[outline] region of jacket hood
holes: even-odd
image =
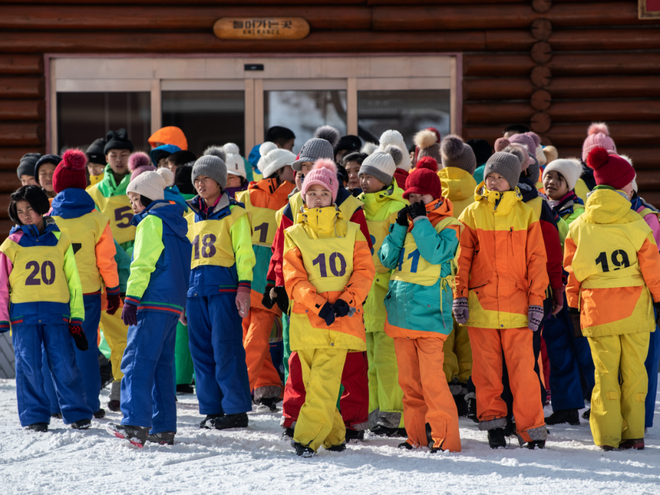
[[[61,192],[53,199],[51,215],[61,217],[66,219],[77,218],[87,214],[95,209],[95,204],[93,199],[85,190],[74,188],[69,188]]]
[[[116,184],[110,163],[105,166],[103,177],[98,185],[99,188],[104,197],[118,196],[122,196],[126,194],[126,189],[130,180],[131,174],[127,173],[122,179],[120,183]]]
[[[535,183],[530,179],[526,177],[521,177],[517,186],[522,196],[522,201],[526,203],[535,198],[541,195],[537,189]]]
[[[475,188],[477,184],[473,176],[466,171],[457,167],[446,167],[437,172],[441,181],[442,191],[447,193],[447,197],[452,201],[463,201],[473,196]]]
[[[44,216],[43,218],[45,226],[44,231],[40,233],[38,229],[35,225],[16,225],[10,229],[10,235],[20,231],[24,232],[18,244],[24,247],[28,247],[36,245],[38,240],[39,246],[56,246],[59,240],[55,233],[60,231],[54,220],[48,216]]]
[[[157,143],[161,143],[174,145],[183,150],[188,150],[188,144],[184,133],[180,128],[173,126],[168,126],[160,129],[150,136],[148,140],[149,144],[153,146]]]
[[[184,210],[183,206],[173,201],[162,200],[158,200],[153,202],[141,213],[134,216],[131,223],[137,226],[146,216],[151,215],[156,216],[169,226],[178,237],[185,238],[187,233],[188,225],[186,220],[183,216]]]
[[[152,162],[154,166],[158,167],[158,163],[160,159],[164,154],[168,156],[177,151],[181,151],[181,147],[171,144],[165,144],[152,149],[149,154]]]
[[[627,222],[622,222],[623,218],[631,211],[631,204],[623,192],[621,192],[607,186],[597,186],[592,193],[588,196],[584,214],[588,222],[599,224],[622,223],[629,223]]]
[[[385,189],[375,193],[363,193],[357,198],[364,203],[363,209],[366,217],[372,219],[373,219],[382,208],[392,205],[397,211],[407,205],[407,201],[403,199],[403,191],[394,181]]]
[[[489,191],[486,187],[484,182],[482,181],[477,187],[475,191],[475,202],[479,201],[485,204],[487,204],[490,209],[505,214],[511,211],[517,202],[521,202],[523,198],[522,194],[519,188],[517,187],[512,191],[499,192],[495,191]]]
[[[170,187],[165,188],[164,193],[164,199],[170,201],[174,201],[184,207],[184,211],[188,212],[188,206],[184,197],[180,192],[177,186],[175,185]]]
[[[334,205],[322,208],[314,208],[310,209],[305,206],[302,210],[301,215],[298,216],[298,223],[303,225],[303,227],[310,238],[315,239],[343,237],[347,235],[347,223],[342,221],[343,217],[341,211]]]

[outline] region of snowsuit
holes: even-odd
[[[387,310],[386,334],[393,338],[399,370],[399,382],[403,390],[404,420],[409,443],[415,447],[426,446],[457,452],[461,450],[457,409],[443,371],[444,354],[442,348],[444,342],[453,329],[451,284],[453,277],[452,263],[455,257],[462,225],[453,216],[452,202],[448,199],[434,201],[426,205],[427,216],[417,217],[408,228],[395,223],[380,249],[379,257],[385,267],[393,270],[385,303]],[[426,423],[430,424],[432,445],[427,441]]]
[[[85,352],[75,348],[76,361],[81,374],[88,403],[93,411],[98,411],[100,407],[99,395],[101,386],[101,380],[98,361],[98,328],[101,312],[101,290],[103,282],[107,294],[119,295],[120,291],[117,267],[114,257],[116,253],[108,218],[96,210],[94,202],[88,193],[81,189],[70,188],[59,193],[53,200],[51,214],[61,231],[70,238],[82,286],[85,315],[83,329],[88,341],[89,349]]]
[[[333,205],[325,208],[304,209],[298,217],[298,223],[285,231],[283,270],[286,290],[292,302],[290,312],[290,346],[299,356],[306,395],[295,426],[294,441],[316,450],[323,444],[326,448],[345,443],[345,425],[337,406],[344,364],[348,350],[365,352],[366,344],[362,303],[368,295],[375,272],[369,246],[358,225],[345,220],[340,210]],[[318,314],[327,302],[334,304],[340,297],[354,310],[354,314],[338,318],[329,327]]]
[[[340,410],[346,427],[355,430],[364,430],[368,428],[369,397],[367,372],[368,368],[366,352],[349,352],[346,357],[342,379],[343,392],[340,399]],[[300,409],[305,401],[305,390],[299,356],[286,347],[289,340],[287,317],[283,318],[284,360],[288,363],[285,388],[283,404],[283,428],[292,428],[297,420]],[[294,214],[296,222],[304,202],[299,192],[289,197],[289,204],[277,212],[276,217],[278,228],[272,245],[272,255],[267,278],[275,281],[275,286],[285,286],[282,271],[282,264],[284,248],[284,230],[294,224]],[[371,250],[372,244],[361,202],[346,189],[340,187],[335,203],[342,213],[342,216],[359,225]]]
[[[193,246],[193,252],[186,310],[191,355],[194,363],[197,395],[201,414],[213,415],[245,413],[252,410],[245,351],[242,339],[242,322],[235,304],[237,290],[250,291],[255,263],[255,256],[251,244],[251,229],[247,211],[224,192],[216,204],[208,207],[198,195],[187,203],[194,212],[194,216],[188,218],[188,236]]]
[[[121,409],[123,416],[121,424],[151,428],[151,433],[176,432],[176,410],[174,380],[174,357],[176,324],[184,307],[190,270],[191,245],[186,236],[188,224],[183,217],[183,207],[172,201],[156,200],[132,220],[137,227],[130,275],[127,288],[126,302],[137,305],[137,324],[129,326],[127,346],[122,360]]]
[[[237,200],[245,205],[246,210],[251,214],[252,232],[252,245],[256,261],[251,290],[251,303],[249,316],[243,319],[243,341],[246,353],[247,365],[251,391],[255,401],[264,398],[279,398],[283,390],[280,376],[273,364],[270,352],[270,336],[276,318],[281,317],[281,313],[276,305],[271,309],[265,308],[262,303],[263,294],[267,285],[274,285],[274,281],[267,281],[267,269],[270,262],[272,242],[277,229],[276,218],[276,211],[287,205],[289,192],[295,187],[292,183],[285,181],[278,185],[277,179],[264,179],[251,185],[247,191],[237,194]]]
[[[648,353],[649,335],[656,327],[652,302],[660,300],[660,256],[652,231],[642,217],[631,209],[631,204],[625,195],[609,187],[597,186],[587,200],[585,213],[571,224],[565,244],[564,266],[569,275],[566,292],[569,307],[579,309],[582,332],[588,339],[595,365],[595,386],[592,394],[590,423],[595,445],[617,447],[622,440],[644,438],[645,407],[648,379],[644,363]]]
[[[466,208],[459,219],[465,227],[461,235],[454,298],[468,297],[469,317],[467,324],[474,358],[472,376],[476,389],[477,406],[480,429],[503,428],[506,424],[507,407],[502,398],[502,360],[506,359],[514,398],[513,407],[518,435],[526,442],[533,440],[545,440],[546,433],[538,379],[534,371],[533,333],[528,327],[528,306],[533,305],[542,306],[548,281],[544,243],[538,216],[533,209],[524,203],[519,190],[503,192],[488,191],[482,182],[475,192],[475,203]]]
[[[371,251],[376,273],[372,286],[364,306],[364,312],[369,373],[369,427],[379,425],[389,428],[403,428],[403,392],[399,384],[397,360],[395,351],[394,340],[384,332],[387,315],[383,308],[383,302],[388,291],[391,269],[382,265],[379,256],[379,250],[391,227],[395,223],[398,212],[408,204],[403,198],[403,190],[393,182],[389,187],[376,193],[362,194],[358,197],[364,204],[364,211],[372,243]]]
[[[40,234],[36,226],[30,225],[13,227],[8,238],[0,246],[0,331],[8,331],[11,324],[15,354],[16,384],[19,418],[22,426],[50,422],[50,404],[44,390],[44,375],[42,371],[42,353],[46,354],[48,366],[53,378],[60,408],[65,425],[84,419],[91,419],[93,412],[86,399],[84,385],[77,365],[68,326],[70,321],[81,325],[85,317],[82,288],[70,239],[62,233],[50,217],[44,217],[45,229]]]

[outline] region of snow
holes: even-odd
[[[471,494],[593,494],[597,493],[660,494],[660,399],[656,399],[656,426],[647,432],[645,450],[604,453],[593,445],[588,422],[583,420],[580,426],[551,426],[546,449],[530,451],[513,441],[507,449],[491,450],[488,446],[485,432],[480,432],[472,421],[461,418],[462,452],[430,454],[426,451],[409,452],[396,449],[400,439],[368,438],[364,443],[351,443],[345,452],[335,453],[322,450],[311,460],[296,457],[288,441],[282,438],[278,414],[250,414],[250,427],[246,430],[213,431],[200,429],[196,397],[190,395],[178,396],[178,432],[175,446],[147,445],[141,450],[105,432],[106,423],[120,421],[120,413],[108,412],[106,418],[94,421],[88,431],[74,431],[55,418],[48,433],[28,432],[20,428],[17,415],[15,381],[0,379],[0,493],[7,494],[176,494],[306,493],[379,494],[396,493]],[[103,390],[103,403],[107,403],[107,390]]]

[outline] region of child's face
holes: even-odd
[[[227,174],[227,188],[234,188],[241,187],[242,183],[242,177],[231,174]]]
[[[90,176],[98,176],[103,174],[104,173],[105,165],[96,163],[88,162],[87,167],[88,172]]]
[[[110,165],[114,173],[120,175],[124,175],[128,173],[128,160],[130,155],[130,151],[126,149],[122,150],[117,149],[113,149],[106,155],[106,159]]]
[[[486,177],[485,182],[486,186],[489,191],[504,192],[511,190],[510,186],[505,178],[499,174],[493,172]]]
[[[408,195],[408,199],[411,205],[417,203],[421,202],[425,205],[430,203],[434,200],[433,196],[429,194],[424,194],[424,195],[412,193]]]
[[[49,163],[45,163],[39,167],[38,175],[39,185],[48,192],[54,192],[52,182],[53,174],[56,168],[55,164]]]
[[[364,174],[359,175],[361,189],[366,193],[374,193],[382,190],[386,188],[385,184],[376,178],[370,175]]]
[[[167,158],[160,158],[158,162],[157,168],[162,168],[167,166]]]
[[[301,191],[302,183],[302,179],[303,177],[302,172],[294,172],[295,174],[295,184],[299,191],[300,189]]]
[[[177,166],[174,161],[167,159],[166,162],[166,167],[174,174],[176,174]]]
[[[309,174],[313,168],[314,164],[314,162],[303,162],[301,165],[301,172],[304,176],[305,175]]]
[[[294,183],[294,175],[295,173],[290,165],[286,165],[278,171],[279,176],[278,174],[279,179],[281,182],[285,182]]]
[[[20,179],[22,186],[26,186],[31,185],[39,186],[39,185],[33,176],[25,175],[21,175]]]
[[[562,175],[555,171],[551,171],[543,176],[543,184],[545,192],[550,199],[555,200],[559,200],[566,195],[569,191],[566,181]]]
[[[43,216],[34,211],[31,206],[29,202],[24,200],[21,200],[16,203],[16,210],[19,220],[22,225],[32,225],[39,226],[43,221]]]
[[[136,215],[141,213],[146,208],[142,204],[140,194],[133,192],[128,192],[127,194],[129,198],[131,205],[133,211]]]
[[[196,177],[194,182],[194,186],[199,196],[206,201],[209,199],[215,199],[220,195],[222,191],[218,183],[213,179],[209,177],[200,175]]]
[[[350,161],[345,164],[345,168],[347,172],[348,176],[348,181],[347,188],[351,190],[358,188],[361,188],[359,172],[361,165],[356,161]]]
[[[305,198],[306,203],[309,208],[321,208],[330,206],[333,202],[332,197],[332,193],[326,188],[318,184],[313,184],[307,191]]]

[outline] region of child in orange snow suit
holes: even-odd
[[[504,428],[506,424],[507,407],[502,397],[502,358],[506,359],[514,401],[513,408],[520,444],[527,442],[529,448],[544,447],[547,434],[545,426],[538,379],[534,371],[534,360],[532,332],[538,330],[543,318],[543,302],[548,281],[545,250],[539,220],[533,209],[522,202],[522,196],[516,187],[520,172],[520,161],[513,153],[497,152],[489,158],[484,171],[485,181],[477,187],[474,203],[465,209],[459,219],[465,226],[461,235],[454,294],[453,311],[458,324],[467,324],[474,359],[472,374],[476,392],[479,428],[487,431],[491,448],[506,447]]]
[[[349,350],[366,351],[366,346],[362,304],[369,292],[375,272],[369,246],[358,225],[347,221],[334,203],[339,188],[335,164],[330,160],[319,160],[305,179],[301,192],[306,202],[296,224],[285,230],[283,272],[286,290],[293,303],[290,315],[290,346],[299,356],[306,395],[296,423],[292,443],[298,456],[312,456],[322,444],[329,450],[338,451],[345,450],[345,426],[337,405],[345,359]]]
[[[453,274],[452,263],[458,247],[461,223],[452,216],[452,201],[443,198],[435,160],[424,156],[407,178],[404,198],[410,200],[410,205],[399,212],[396,221],[380,249],[379,256],[383,266],[393,270],[385,303],[387,310],[386,334],[393,338],[399,370],[399,382],[403,390],[404,419],[408,440],[399,446],[408,449],[427,445],[431,452],[446,450],[456,452],[461,450],[457,409],[443,371],[443,343],[453,330],[451,281]]]
[[[297,159],[293,153],[285,149],[275,148],[261,159],[263,179],[250,185],[247,191],[237,193],[237,200],[245,205],[245,209],[252,215],[252,245],[256,259],[252,282],[250,311],[248,317],[243,319],[243,335],[250,386],[254,402],[272,411],[276,410],[276,405],[282,393],[282,383],[278,372],[273,365],[270,353],[270,337],[275,319],[281,316],[279,309],[269,297],[264,301],[263,293],[268,285],[274,286],[274,281],[267,281],[267,271],[271,256],[271,246],[277,229],[276,212],[288,203],[288,196],[294,187],[293,171],[290,165]]]
[[[594,170],[594,177],[598,185],[588,197],[583,214],[571,224],[565,243],[564,266],[569,275],[566,291],[566,295],[573,326],[588,338],[595,366],[595,383],[591,400],[590,425],[595,444],[605,449],[644,449],[645,408],[648,380],[645,362],[649,348],[650,333],[656,330],[654,311],[660,309],[660,256],[653,232],[642,216],[631,209],[632,183],[636,173],[625,159],[596,146],[587,155],[587,165]]]

